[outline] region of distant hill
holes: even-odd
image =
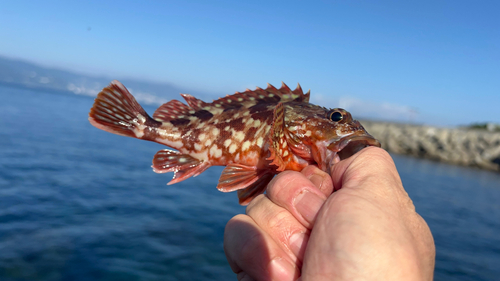
[[[114,79],[120,80],[131,92],[139,102],[146,104],[161,104],[171,99],[180,99],[179,93],[188,93],[196,96],[201,99],[210,100],[213,98],[208,95],[187,89],[183,89],[166,83],[159,83],[149,82],[131,79],[119,79],[119,77],[98,77],[76,73],[69,71],[44,67],[25,61],[6,58],[0,56],[0,84],[33,89],[63,92],[70,94],[74,94],[92,96],[96,96],[99,91]]]

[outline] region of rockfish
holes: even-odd
[[[172,100],[160,106],[151,118],[123,85],[115,80],[99,93],[89,114],[90,123],[100,129],[116,134],[160,143],[176,150],[165,149],[158,151],[154,157],[152,168],[157,173],[175,172],[173,178],[168,184],[173,184],[198,175],[213,165],[225,166],[217,186],[220,191],[228,192],[237,190],[240,204],[246,205],[255,197],[265,191],[267,185],[274,175],[285,170],[299,171],[308,165],[315,164],[322,170],[329,173],[332,165],[352,155],[366,146],[380,146],[379,142],[368,133],[359,122],[353,119],[350,113],[340,108],[329,109],[309,103],[310,91],[304,94],[299,84],[294,91],[284,84],[278,89],[268,84],[267,89],[246,90],[207,103],[188,94],[181,94],[187,105],[177,100]]]

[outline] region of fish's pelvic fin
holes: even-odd
[[[254,198],[259,195],[266,191],[268,183],[272,180],[274,174],[270,173],[266,173],[259,177],[257,181],[256,181],[250,185],[243,189],[238,190],[237,193],[239,200],[239,204],[242,205],[248,205],[251,201]]]
[[[256,167],[233,163],[228,165],[223,171],[219,180],[217,187],[217,189],[223,192],[229,192],[238,190],[238,196],[240,200],[240,204],[245,205],[249,203],[254,197],[264,192],[269,182],[272,178],[274,174],[268,170],[258,170]]]
[[[162,123],[153,120],[137,102],[125,87],[120,81],[114,80],[98,94],[96,98],[89,114],[89,120],[92,125],[102,130],[120,135],[138,138],[142,138],[145,133],[144,131],[146,127],[158,127]]]
[[[157,152],[154,157],[152,167],[154,172],[159,173],[174,172],[174,178],[167,184],[170,185],[182,181],[190,177],[199,175],[211,165],[207,162],[199,160],[189,155],[168,149],[164,149]]]

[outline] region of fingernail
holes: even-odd
[[[289,242],[290,246],[290,249],[295,256],[301,261],[303,260],[303,255],[305,251],[307,243],[309,237],[310,236],[305,233],[299,233],[301,232],[293,234],[290,238]]]
[[[316,174],[312,174],[311,176],[310,174],[309,180],[317,187],[321,190],[321,186],[324,180],[322,176]]]
[[[271,276],[271,280],[295,280],[296,278],[296,268],[289,262],[281,258],[277,258],[273,260],[272,259],[270,266]]]
[[[317,195],[309,191],[305,191],[299,194],[295,200],[295,206],[296,210],[300,213],[305,220],[311,224],[313,224],[319,210],[323,204],[325,200],[321,198]]]

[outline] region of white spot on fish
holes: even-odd
[[[242,145],[242,151],[246,151],[250,146],[250,141],[246,140],[248,141],[245,141]]]
[[[203,133],[199,135],[198,138],[200,142],[203,142],[205,140],[206,136],[207,135]]]
[[[288,156],[289,154],[288,150],[285,150],[283,154],[283,156]]]
[[[224,147],[228,148],[227,147],[231,144],[231,139],[228,139],[224,141]]]
[[[199,143],[195,143],[194,146],[197,151],[199,151],[203,148],[202,147]]]
[[[210,149],[209,154],[210,152],[210,155],[215,157],[216,158],[220,158],[222,155],[222,150],[217,147],[217,145],[213,145]]]
[[[217,136],[219,134],[220,130],[217,128],[213,128],[212,131],[212,135]]]
[[[307,137],[311,136],[312,132],[309,130],[307,130],[305,134],[305,136],[309,136]]]
[[[262,147],[263,142],[263,138],[261,137],[259,137],[256,142],[257,146]]]
[[[230,145],[229,149],[229,153],[231,153],[231,154],[235,152],[237,147],[237,145],[233,143],[233,144]]]
[[[235,138],[238,142],[242,142],[244,140],[245,136],[245,135],[242,131],[238,131],[237,133],[236,131],[234,138],[235,136]]]
[[[212,144],[212,140],[211,139],[207,139],[205,143],[205,147],[207,147],[211,145]]]

